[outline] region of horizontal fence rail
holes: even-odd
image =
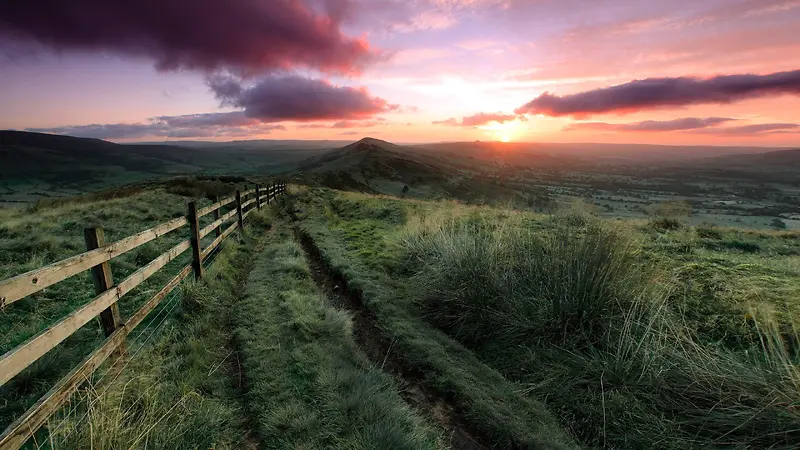
[[[16,301],[70,277],[123,254],[187,224],[186,217],[181,217],[149,229],[104,247],[89,251],[81,254],[17,276],[0,282],[0,307],[4,307]]]
[[[59,381],[30,408],[12,423],[0,436],[0,450],[20,448],[78,389],[109,357],[124,351],[127,336],[186,278],[193,273],[198,280],[203,274],[203,263],[235,229],[242,229],[244,220],[255,210],[261,209],[263,200],[267,204],[286,191],[285,183],[273,183],[265,189],[258,185],[253,189],[242,191],[202,208],[197,208],[195,202],[189,203],[187,216],[174,219],[113,243],[104,245],[102,229],[87,229],[87,244],[89,251],[16,276],[0,282],[0,309],[7,307],[15,302],[84,271],[91,270],[94,278],[97,295],[90,301],[0,357],[0,387],[9,381],[96,317],[100,316],[106,335],[104,342]],[[186,225],[191,229],[187,238],[139,269],[117,284],[113,283],[109,261]],[[117,311],[117,301],[190,248],[193,262],[184,267],[149,299],[127,321],[122,322]],[[213,213],[212,223],[199,229],[199,218]],[[201,239],[215,232],[215,238],[207,247],[202,248]],[[234,204],[230,212],[222,214],[221,208]],[[222,232],[222,225],[229,221],[233,222]]]

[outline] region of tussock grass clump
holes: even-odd
[[[653,228],[657,230],[666,231],[672,231],[682,229],[683,225],[678,219],[665,217],[653,218],[655,219],[650,220],[649,225]]]
[[[737,352],[699,341],[668,302],[673,285],[664,270],[641,254],[640,245],[628,231],[591,217],[556,217],[545,231],[533,231],[512,214],[504,221],[475,218],[435,222],[426,227],[416,224],[401,239],[416,270],[417,302],[430,321],[474,350],[482,359],[512,379],[527,385],[530,394],[546,400],[570,429],[588,445],[617,448],[734,446],[795,447],[800,443],[799,376],[793,351],[768,318],[751,315],[758,344]]]
[[[542,340],[555,344],[573,346],[602,345],[613,324],[618,321],[646,295],[645,271],[635,263],[633,240],[620,230],[602,225],[583,216],[568,215],[557,219],[563,225],[547,236],[533,232],[510,221],[499,225],[475,219],[442,224],[432,232],[407,235],[404,240],[414,260],[422,264],[417,278],[424,292],[422,303],[431,320],[463,341],[478,343],[485,340],[487,330],[505,340],[519,341]]]

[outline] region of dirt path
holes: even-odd
[[[398,355],[392,352],[393,343],[384,338],[377,324],[377,318],[363,306],[363,302],[359,294],[348,289],[346,280],[330,271],[324,262],[312,238],[295,228],[295,236],[306,253],[314,280],[335,307],[347,310],[352,314],[354,327],[353,332],[357,345],[376,366],[393,376],[402,388],[400,394],[406,402],[416,409],[422,411],[432,420],[445,430],[449,439],[449,447],[453,449],[466,450],[487,449],[491,447],[489,439],[474,432],[451,404],[424,384],[424,377],[422,373],[406,366]]]

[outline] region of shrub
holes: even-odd
[[[761,247],[756,243],[738,240],[739,239],[735,239],[730,241],[724,242],[724,246],[731,249],[738,250],[748,253],[755,253],[760,251]]]
[[[722,239],[722,233],[717,229],[712,226],[714,225],[704,225],[696,227],[696,232],[698,237],[706,239],[715,239],[717,240]]]
[[[671,231],[680,229],[682,227],[682,223],[678,220],[674,218],[662,217],[652,219],[649,223],[651,227],[658,230],[667,231]]]
[[[783,220],[776,218],[774,219],[773,219],[770,225],[774,228],[779,229],[786,229],[787,227],[786,223]]]

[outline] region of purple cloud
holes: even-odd
[[[632,132],[664,132],[699,129],[716,126],[737,119],[718,117],[711,117],[707,118],[685,118],[663,121],[650,120],[633,123],[624,123],[620,124],[601,122],[594,122],[574,123],[564,128],[564,131],[589,130],[625,131]]]
[[[752,98],[786,94],[800,94],[800,70],[763,75],[725,75],[704,79],[693,77],[661,78],[652,78],[634,81],[620,85],[597,89],[569,95],[559,96],[546,92],[516,110],[516,114],[541,114],[549,116],[568,116],[583,117],[600,113],[625,113],[667,107],[678,107],[699,104],[725,104]]]
[[[387,121],[384,119],[379,118],[371,121],[351,121],[347,120],[343,121],[339,121],[333,124],[330,128],[356,128],[373,127],[381,125],[385,125]]]
[[[227,137],[240,137],[261,134],[267,134],[276,130],[286,130],[285,126],[277,124],[267,124],[246,117],[240,112],[229,113],[215,113],[172,116],[162,116],[149,119],[147,123],[94,124],[43,128],[27,128],[26,131],[57,134],[100,139],[134,139],[148,137],[174,138]]]
[[[32,44],[30,49],[38,49],[110,52],[137,57],[142,56],[154,59],[160,70],[188,69],[208,71],[224,68],[252,71],[305,67],[340,73],[357,72],[376,57],[366,41],[345,36],[339,28],[344,0],[327,0],[322,3],[326,12],[318,13],[320,1],[294,0],[271,0],[265,1],[243,0],[138,0],[134,1],[84,0],[43,0],[39,1],[0,1],[0,39],[9,44],[5,50],[18,51],[11,45]]]
[[[305,78],[293,75],[265,77],[249,87],[229,77],[211,77],[208,81],[209,85],[223,104],[243,109],[246,117],[257,119],[263,122],[333,120],[361,120],[370,118],[378,114],[395,110],[400,106],[389,104],[386,100],[371,96],[367,89],[332,85],[328,81]]]
[[[463,117],[460,121],[454,118],[438,121],[433,121],[432,124],[437,125],[475,127],[489,124],[493,122],[498,123],[505,123],[517,120],[526,121],[527,119],[522,116],[518,116],[513,114],[491,113],[479,113],[469,116]]]

